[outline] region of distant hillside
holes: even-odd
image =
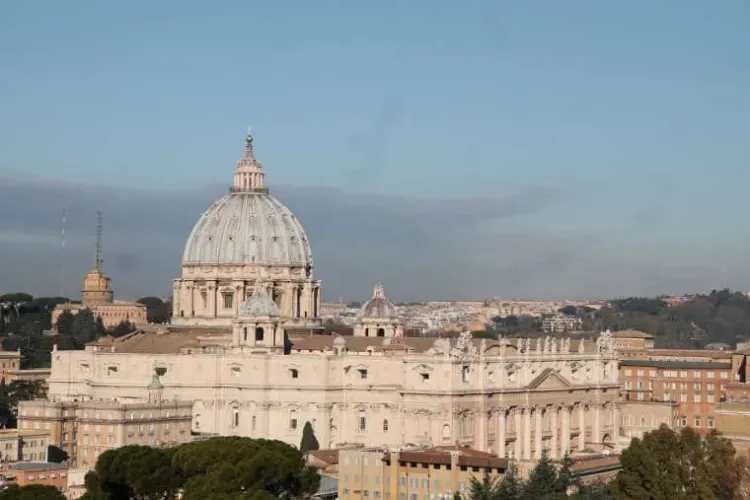
[[[743,293],[725,289],[713,291],[706,295],[697,295],[689,300],[670,306],[665,300],[658,298],[629,298],[612,301],[611,305],[585,317],[583,322],[587,328],[598,330],[611,329],[609,330],[634,329],[655,335],[657,347],[676,348],[702,348],[707,344],[713,342],[722,342],[733,346],[738,341],[750,338],[750,299]]]

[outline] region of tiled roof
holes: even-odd
[[[418,451],[403,451],[398,453],[398,460],[401,462],[407,462],[424,463],[436,465],[451,465],[451,451],[459,451],[458,465],[468,467],[487,467],[503,469],[507,469],[509,463],[508,459],[500,458],[495,455],[466,447],[451,446],[447,447],[436,447]],[[384,462],[389,463],[391,458],[389,453],[385,453],[383,459]]]

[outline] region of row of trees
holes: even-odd
[[[621,469],[612,482],[582,485],[571,471],[572,463],[567,456],[559,466],[554,465],[545,455],[525,481],[520,480],[517,471],[511,467],[501,480],[494,480],[488,476],[481,479],[473,478],[467,493],[454,495],[456,500],[551,500],[569,498],[584,500],[673,500],[680,499],[729,500],[750,498],[750,461],[747,456],[738,456],[730,441],[715,431],[703,438],[691,428],[684,428],[677,432],[664,426],[647,434],[642,439],[634,439],[620,457]]]
[[[482,480],[472,477],[467,493],[455,493],[454,500],[547,500],[572,498],[590,500],[601,500],[612,498],[607,484],[583,485],[572,471],[573,460],[568,456],[564,457],[560,465],[555,465],[545,453],[524,482],[520,477],[514,464],[506,471],[501,480],[485,475]]]
[[[205,441],[185,444],[171,449],[152,448],[145,446],[128,446],[105,452],[98,459],[95,470],[87,474],[85,500],[118,500],[170,498],[180,491],[184,500],[259,500],[308,498],[317,491],[320,479],[316,471],[307,466],[302,452],[280,441],[234,437],[217,437]]]

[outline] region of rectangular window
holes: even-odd
[[[684,427],[687,426],[687,417],[685,416],[681,416],[680,421],[680,425]]]
[[[699,371],[694,371],[693,373],[693,377],[697,379],[700,379],[701,377],[701,372]]]
[[[727,372],[722,372],[720,376],[721,376],[722,379],[728,379],[729,377]]]
[[[714,417],[708,417],[707,420],[707,424],[709,428],[714,428],[715,426],[715,422]]]
[[[630,369],[625,369],[624,373],[626,377],[627,376],[631,376],[632,374],[632,370]]]
[[[652,377],[656,377],[657,375],[657,371],[655,370],[650,370],[649,372],[649,376]]]
[[[708,391],[714,391],[715,389],[715,385],[712,383],[708,383],[706,387]]]
[[[697,427],[701,427],[701,418],[698,416],[696,416],[694,420],[694,426]]]
[[[706,399],[707,403],[713,403],[715,402],[713,394],[708,394]]]
[[[701,390],[701,384],[699,383],[695,383],[693,386],[693,390],[696,391],[696,392]]]
[[[359,369],[360,378],[363,379],[367,379],[368,377],[368,370],[366,369]]]
[[[223,293],[222,296],[224,309],[231,309],[233,306],[233,294],[231,293]]]
[[[645,375],[645,371],[641,369],[637,370],[637,376],[639,377],[643,377]]]
[[[680,401],[684,403],[688,402],[687,401],[687,395],[686,393],[682,393],[680,397]]]
[[[696,403],[700,403],[701,401],[701,395],[697,394],[695,394],[694,397],[694,402]]]
[[[715,372],[710,371],[708,372],[707,373],[707,378],[715,378]]]
[[[365,431],[366,429],[366,415],[364,411],[360,411],[359,416],[358,423],[358,427],[359,431]]]

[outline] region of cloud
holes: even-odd
[[[602,234],[579,234],[522,229],[527,218],[543,218],[560,211],[569,192],[542,186],[525,186],[498,198],[421,199],[351,194],[335,189],[271,186],[272,193],[299,215],[312,243],[317,275],[323,279],[325,299],[366,299],[374,282],[383,280],[391,296],[399,300],[452,299],[479,299],[492,296],[537,298],[614,296],[707,289],[739,274],[694,268],[673,268],[656,260],[647,263],[635,257],[626,260],[601,250],[600,239],[611,245]],[[171,280],[179,275],[182,247],[196,219],[227,189],[215,185],[188,192],[164,192],[78,184],[38,179],[5,172],[0,181],[0,291],[26,290],[32,293],[78,295],[83,275],[91,267],[93,259],[95,211],[104,213],[104,264],[119,297],[171,294]],[[68,210],[65,251],[61,251],[59,240],[63,207]]]

